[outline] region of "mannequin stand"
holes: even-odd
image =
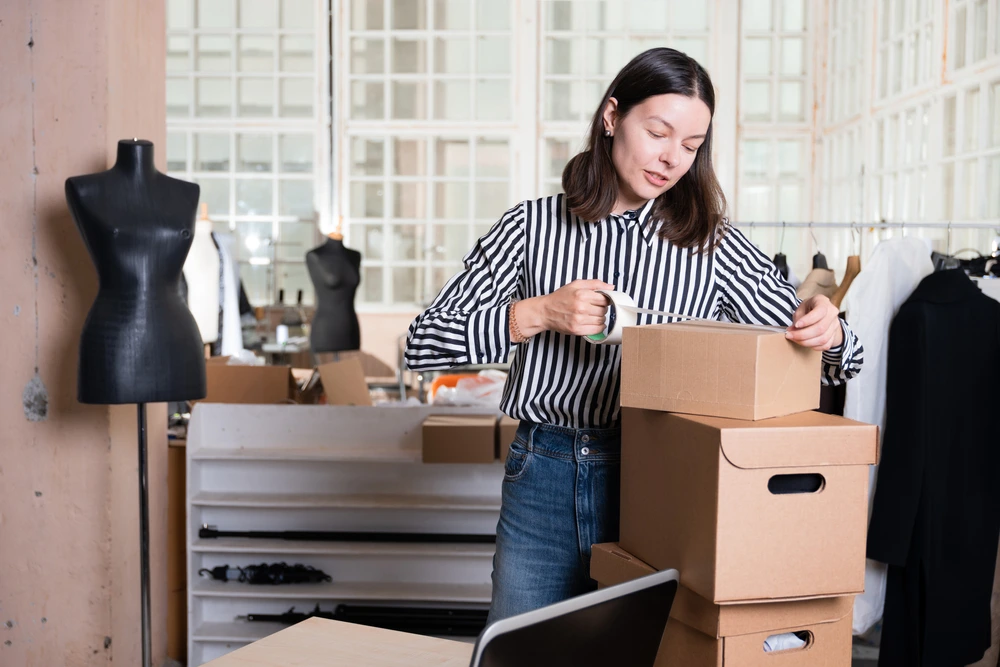
[[[141,626],[142,648],[142,667],[151,667],[151,621],[149,547],[148,471],[147,458],[147,438],[146,403],[138,403],[137,408],[138,440],[139,507],[140,515],[140,559],[141,581]]]

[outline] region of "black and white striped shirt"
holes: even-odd
[[[656,221],[649,219],[652,199],[641,209],[589,223],[568,212],[563,194],[522,203],[509,210],[465,257],[465,270],[452,277],[433,302],[410,326],[405,354],[406,365],[413,370],[443,369],[466,364],[504,363],[516,347],[500,408],[514,418],[574,428],[604,428],[615,424],[619,411],[620,346],[590,344],[581,337],[546,330],[521,344],[511,344],[507,312],[512,301],[548,294],[576,279],[595,279],[609,283],[632,297],[639,307],[697,317],[763,325],[788,326],[800,301],[770,261],[734,227],[727,227],[719,247],[711,252],[690,252],[658,237]],[[859,373],[864,352],[855,334],[844,324],[844,345],[823,354],[823,383],[837,384]],[[649,314],[640,316],[639,324],[650,324],[663,319]]]

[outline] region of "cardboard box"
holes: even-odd
[[[853,596],[811,598],[724,605],[713,604],[682,586],[678,588],[654,667],[749,667],[779,664],[791,667],[843,667],[851,661]],[[591,576],[602,587],[622,583],[655,572],[653,568],[614,544],[592,545]],[[806,647],[767,654],[763,649],[763,643],[769,636],[790,632],[809,633]]]
[[[260,404],[273,404],[294,402],[296,391],[296,385],[289,366],[265,366],[227,365],[224,360],[206,363],[207,394],[202,402],[215,403]]]
[[[496,458],[503,463],[506,460],[510,445],[513,441],[520,423],[521,422],[506,415],[502,415],[498,421],[497,430],[497,439]]]
[[[677,568],[683,585],[715,603],[792,597],[857,594],[863,590],[867,517],[869,465],[875,463],[877,427],[814,411],[762,421],[743,421],[624,408],[622,423],[621,546],[657,569]]]
[[[821,380],[821,352],[804,348],[787,340],[783,332],[770,328],[724,323],[695,322],[627,327],[623,331],[620,406],[673,412],[754,420],[786,415],[819,408]]]
[[[424,463],[491,463],[495,461],[495,443],[497,424],[496,415],[430,415],[424,421],[422,427],[422,459]]]
[[[361,361],[358,357],[349,357],[342,360],[320,365],[317,369],[322,381],[323,391],[326,397],[326,405],[350,405],[369,406],[373,404]]]

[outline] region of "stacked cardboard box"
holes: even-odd
[[[863,590],[868,471],[876,456],[876,427],[816,412],[819,401],[820,354],[791,344],[780,330],[722,324],[688,323],[626,328],[623,338],[622,385],[622,474],[620,560],[633,560],[632,576],[641,576],[643,567],[678,569],[682,588],[658,665],[727,666],[763,661],[765,638],[795,630],[806,643],[783,657],[789,665],[840,665],[849,662],[852,597]],[[600,571],[600,550],[595,550],[595,578],[602,583],[613,583],[606,571]]]

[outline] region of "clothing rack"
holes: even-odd
[[[861,230],[866,229],[917,229],[924,228],[960,230],[965,229],[992,229],[1000,233],[1000,223],[971,222],[967,223],[961,222],[956,223],[948,222],[917,222],[913,223],[903,222],[886,222],[872,223],[850,222],[760,222],[749,221],[745,222],[734,222],[735,225],[752,228],[836,228]]]

